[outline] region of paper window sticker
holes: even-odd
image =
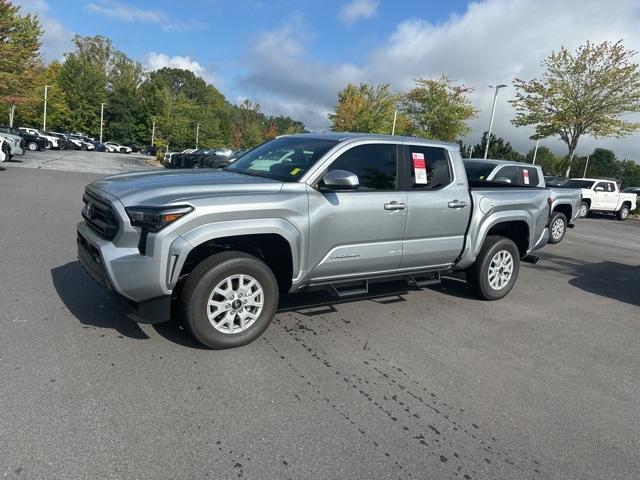
[[[296,175],[302,170],[299,168],[295,168],[291,170],[290,175]]]
[[[529,171],[526,169],[524,169],[523,172],[524,184],[528,185],[530,184]]]
[[[415,184],[427,184],[428,182],[426,167],[426,162],[424,154],[417,152],[412,152],[412,159],[415,177]]]

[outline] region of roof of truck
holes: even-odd
[[[459,148],[458,144],[451,142],[446,142],[438,140],[434,140],[417,137],[394,135],[374,134],[368,133],[346,132],[319,132],[296,134],[287,135],[285,136],[314,138],[341,141],[356,139],[366,139],[385,140],[397,142],[399,141],[416,142],[428,144]]]

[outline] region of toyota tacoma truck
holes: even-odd
[[[514,161],[487,159],[469,159],[464,161],[465,169],[469,180],[501,182],[521,186],[529,186],[546,187],[546,179],[543,175],[542,168],[538,165]],[[582,199],[582,191],[577,188],[572,188],[564,187],[550,187],[551,209],[551,216],[549,224],[549,243],[556,244],[561,242],[565,235],[568,227],[573,228],[574,222],[579,216]]]
[[[496,300],[505,296],[515,285],[521,260],[536,261],[532,252],[547,243],[550,208],[550,191],[536,186],[514,186],[491,182],[468,182],[458,145],[407,137],[346,133],[284,135],[252,149],[224,170],[151,171],[110,176],[87,185],[84,196],[83,219],[77,226],[78,259],[91,277],[120,296],[129,306],[129,317],[141,323],[160,323],[176,315],[197,340],[213,349],[245,345],[261,335],[273,319],[281,294],[324,287],[340,297],[366,293],[370,282],[401,278],[418,287],[438,282],[442,274],[454,271],[466,272],[469,284],[481,299]]]
[[[594,212],[613,213],[621,221],[625,221],[628,217],[630,212],[636,208],[637,195],[630,193],[619,192],[618,184],[615,180],[580,178],[573,178],[564,184],[563,188],[580,188],[583,196],[579,213],[582,218],[586,217],[589,212]]]

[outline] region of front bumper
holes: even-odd
[[[123,248],[117,248],[110,242],[100,237],[88,227],[84,221],[77,226],[77,238],[78,260],[88,275],[102,287],[116,294],[126,307],[128,317],[136,322],[153,324],[165,322],[170,320],[171,303],[171,294],[162,287],[156,279],[163,278],[157,274],[158,262],[153,263],[151,258],[141,255],[137,249]]]

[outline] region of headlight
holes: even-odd
[[[158,207],[144,207],[129,207],[125,209],[132,225],[140,227],[149,232],[157,232],[192,211],[194,207],[188,206]]]

